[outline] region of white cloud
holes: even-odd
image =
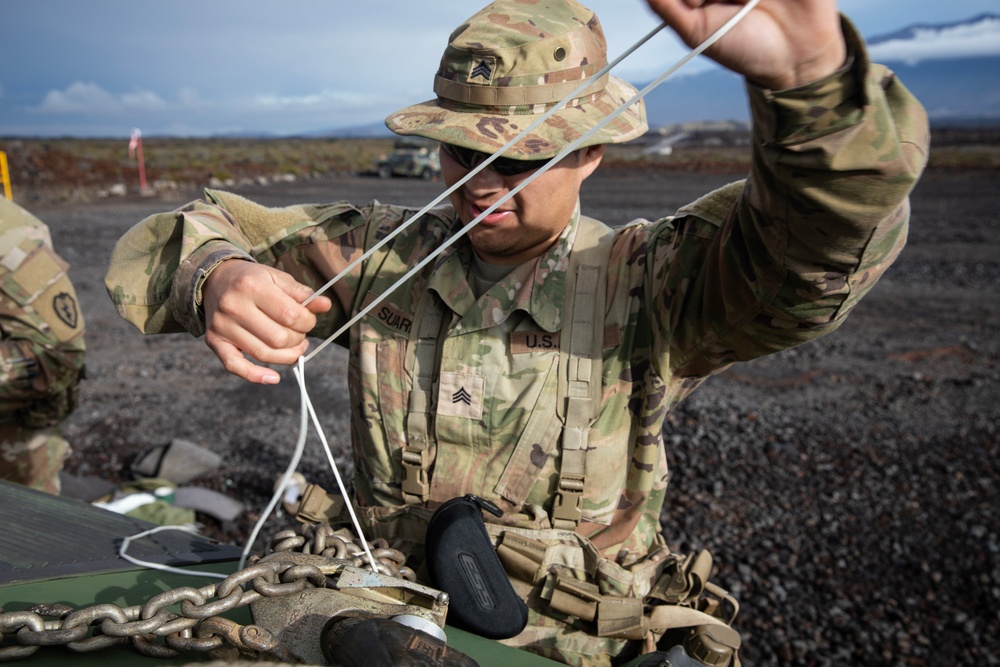
[[[128,109],[159,110],[166,107],[165,103],[157,94],[147,91],[137,91],[135,92],[122,94],[119,98],[123,106]]]
[[[195,88],[186,87],[178,90],[178,101],[182,106],[191,107],[195,107],[201,105],[202,101],[200,93]]]
[[[325,95],[321,94],[312,94],[296,96],[282,96],[268,94],[256,96],[253,100],[255,106],[266,108],[315,107],[323,104],[328,101]]]
[[[290,96],[268,95],[258,95],[252,100],[255,106],[266,109],[283,108],[313,109],[320,108],[370,108],[376,99],[372,95],[342,91],[330,91],[326,90],[313,94]]]
[[[89,124],[95,128],[94,132],[112,130],[113,135],[138,125],[147,134],[181,134],[195,136],[230,131],[266,131],[283,134],[321,130],[333,127],[371,124],[407,102],[380,94],[373,95],[364,91],[323,88],[317,91],[292,94],[274,92],[235,94],[231,91],[211,89],[207,96],[193,86],[180,86],[171,96],[137,88],[128,92],[113,92],[101,82],[78,80],[63,88],[49,90],[36,105],[19,109],[24,119],[5,118],[0,124],[6,133],[20,123],[25,129],[30,125],[72,128]],[[76,129],[73,133],[94,134]]]
[[[972,24],[940,29],[917,29],[911,39],[892,40],[871,46],[870,51],[873,60],[882,61],[902,61],[912,65],[925,60],[949,59],[1000,55],[1000,20],[991,18]]]
[[[156,93],[141,90],[117,95],[111,93],[94,82],[77,81],[62,90],[49,90],[36,110],[44,113],[61,114],[73,113],[104,114],[150,110],[163,110],[167,105]]]

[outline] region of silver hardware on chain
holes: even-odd
[[[328,577],[346,566],[371,570],[360,540],[346,529],[336,530],[326,523],[285,530],[275,534],[265,554],[270,557],[255,556],[249,566],[234,573],[219,583],[196,588],[185,586],[159,593],[142,605],[122,607],[112,604],[100,604],[78,609],[62,604],[37,604],[24,611],[0,612],[0,663],[29,657],[43,646],[65,646],[74,651],[88,652],[130,642],[140,654],[152,657],[172,658],[183,652],[219,653],[219,657],[256,659],[265,655],[287,661],[289,657],[270,631],[257,625],[243,625],[219,615],[265,598],[278,598],[296,595],[308,588],[325,588]],[[405,556],[380,538],[369,544],[376,562],[376,573],[410,581],[416,580],[413,571],[404,565]],[[330,567],[281,560],[281,554],[314,554],[330,559]],[[167,609],[179,605],[180,614]]]

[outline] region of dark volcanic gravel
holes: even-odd
[[[673,479],[664,519],[668,541],[678,549],[709,548],[716,557],[717,581],[740,598],[745,665],[1000,665],[1000,520],[995,509],[1000,450],[998,391],[1000,240],[996,172],[929,173],[915,190],[911,239],[900,260],[841,330],[819,342],[733,369],[708,383],[671,417],[667,439]],[[234,526],[205,525],[207,533],[242,540],[288,458],[298,429],[298,396],[290,373],[278,388],[254,387],[228,376],[203,344],[185,335],[142,337],[118,319],[104,293],[103,274],[113,242],[136,220],[184,202],[133,198],[87,204],[32,207],[51,227],[58,250],[70,263],[88,325],[89,368],[80,407],[69,420],[68,435],[76,448],[69,470],[119,481],[137,451],[176,438],[187,438],[223,455],[223,469],[196,482],[245,501],[251,511]],[[584,210],[611,223],[665,214],[734,176],[616,172],[592,177],[584,194]],[[423,205],[440,189],[439,184],[348,177],[244,191],[267,204],[344,199]],[[312,396],[347,476],[347,415],[343,352],[330,347],[307,367]],[[311,438],[300,469],[312,480],[334,488],[316,437]]]

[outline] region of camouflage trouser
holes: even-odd
[[[0,423],[0,478],[53,494],[60,494],[59,474],[65,460],[70,452],[70,446],[60,433],[58,427],[36,429],[28,428],[12,422]]]

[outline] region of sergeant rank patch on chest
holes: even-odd
[[[481,419],[483,414],[483,408],[485,389],[485,378],[478,375],[464,373],[442,372],[439,379],[439,386],[437,414],[441,416],[459,417],[471,419]]]

